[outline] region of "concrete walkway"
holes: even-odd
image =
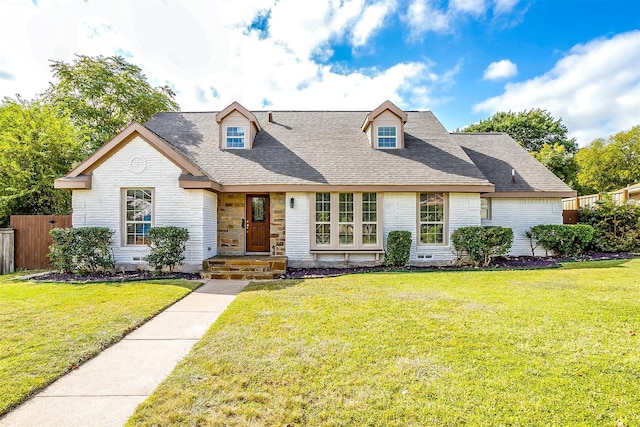
[[[45,426],[65,427],[82,426],[122,426],[133,413],[137,406],[146,399],[199,340],[217,318],[249,282],[244,280],[208,280],[205,284],[168,308],[154,318],[96,357],[58,380],[1,419],[0,427]]]

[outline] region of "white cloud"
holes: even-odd
[[[523,82],[506,84],[503,94],[488,99],[474,106],[473,111],[491,113],[508,110],[517,111],[533,108],[547,109],[554,117],[563,119],[569,130],[571,136],[576,137],[581,145],[585,145],[598,137],[605,137],[613,133],[630,128],[640,123],[640,74],[637,69],[640,62],[640,30],[619,34],[612,38],[595,39],[586,44],[576,45],[545,74]]]
[[[486,10],[485,0],[451,0],[450,5],[451,9],[475,15],[479,15],[483,14]]]
[[[450,27],[451,15],[445,11],[439,9],[433,6],[431,0],[411,0],[405,18],[409,25],[411,33],[411,38],[415,39],[430,31],[441,33],[446,33],[450,32]]]
[[[495,12],[498,14],[510,13],[518,2],[518,0],[495,0]]]
[[[515,76],[517,73],[517,65],[507,59],[504,59],[499,61],[493,62],[488,66],[484,72],[483,79],[486,80],[495,80],[509,78]]]
[[[395,1],[381,1],[381,2],[368,6],[364,10],[360,19],[353,29],[353,45],[356,47],[365,45],[371,35],[382,26],[385,18],[388,14],[394,10],[395,6]]]

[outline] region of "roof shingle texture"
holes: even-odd
[[[538,191],[553,192],[564,192],[573,191],[569,187],[508,135],[503,133],[453,133],[451,135],[454,141],[458,143],[482,172],[495,186],[495,192],[534,192]],[[512,180],[512,168],[516,174]]]
[[[158,113],[144,125],[170,144],[202,170],[213,180],[222,185],[278,184],[379,185],[489,185],[487,179],[431,112],[408,112],[408,120],[405,126],[405,149],[373,149],[361,127],[367,112],[312,111],[273,111],[273,122],[269,122],[267,112],[254,112],[263,130],[257,133],[252,149],[219,149],[219,126],[215,119],[216,112],[194,113]]]

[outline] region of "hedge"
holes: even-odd
[[[472,226],[458,228],[453,232],[451,237],[453,244],[458,256],[458,263],[464,262],[464,260],[468,258],[474,266],[488,266],[492,257],[508,253],[511,248],[513,241],[513,230],[509,228],[497,226]]]
[[[545,250],[550,251],[559,256],[578,256],[586,250],[594,235],[594,228],[589,225],[577,224],[575,225],[537,225],[531,228],[525,235],[531,239],[532,254],[534,254],[536,246],[542,246]]]

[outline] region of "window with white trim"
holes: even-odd
[[[319,249],[338,250],[343,249],[379,249],[382,245],[380,236],[378,232],[380,217],[378,209],[379,197],[377,193],[334,193],[325,192],[315,193],[313,214],[314,222],[312,241],[312,248]]]
[[[431,244],[445,244],[445,198],[443,193],[421,193],[419,197],[419,224],[420,244],[430,245]]]
[[[226,148],[244,148],[245,146],[246,126],[226,126]]]
[[[315,204],[315,244],[318,246],[331,246],[331,210],[330,193],[316,193]]]
[[[377,193],[362,193],[362,242],[363,246],[370,245],[377,245],[378,241],[377,210]]]
[[[397,126],[377,126],[377,148],[397,148]]]
[[[148,245],[148,234],[153,222],[153,189],[147,189],[142,188],[138,189],[124,189],[124,241],[125,245]]]
[[[480,198],[481,205],[480,210],[480,215],[481,219],[486,220],[490,220],[491,218],[491,200],[488,198]]]

